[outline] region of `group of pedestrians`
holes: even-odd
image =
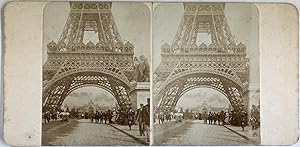
[[[55,108],[57,109],[53,108],[49,108],[50,107],[46,108],[43,108],[42,115],[42,117],[44,121],[44,123],[50,123],[50,121],[57,121],[60,117],[62,121],[68,121],[68,119],[65,119],[68,114],[69,116],[69,109],[67,109],[64,111],[61,109]]]
[[[149,130],[150,124],[150,99],[147,99],[147,103],[146,105],[140,104],[140,108],[135,111],[132,108],[124,110],[119,109],[115,111],[108,110],[106,111],[98,111],[98,110],[88,113],[88,117],[91,121],[93,123],[98,123],[109,124],[116,123],[119,125],[128,125],[129,129],[130,130],[131,130],[133,125],[138,124],[140,136],[146,136],[147,140],[148,141],[149,141],[149,137],[150,129]],[[115,118],[113,121],[113,117]]]
[[[96,110],[95,112],[91,111],[88,115],[89,119],[90,117],[91,122],[99,123],[103,123],[105,124],[110,123],[108,124],[112,123],[113,113],[111,110],[101,111]]]
[[[232,124],[230,125],[234,125],[241,126],[242,127],[242,131],[244,131],[245,127],[246,125],[247,127],[247,115],[246,111],[242,110],[243,111],[227,113],[223,111],[217,112],[210,112],[208,113],[204,112],[203,114],[199,114],[199,119],[203,119],[204,120],[204,124],[224,125],[227,123]],[[229,120],[226,123],[225,119]],[[207,122],[208,119],[208,124]]]
[[[207,113],[206,110],[202,115],[200,112],[198,117],[200,121],[202,119],[204,120],[204,124],[207,124],[207,120],[208,120],[208,124],[212,124],[225,125],[225,123],[226,113],[224,111],[216,112],[211,112]]]
[[[174,118],[173,114],[174,115],[173,113],[169,113],[159,112],[157,118],[158,116],[158,123],[161,124],[162,124],[166,121],[170,121]]]

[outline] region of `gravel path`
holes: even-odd
[[[181,133],[176,133],[176,135],[174,135],[168,138],[166,142],[162,143],[162,145],[253,145],[253,143],[247,140],[236,134],[224,127],[219,125],[213,125],[203,124],[202,121],[196,120],[197,121],[192,121],[192,124],[185,129],[185,131],[181,131]],[[172,131],[176,132],[176,129]]]
[[[71,132],[67,134],[66,134],[62,137],[58,137],[55,141],[48,143],[51,145],[55,145],[64,146],[66,145],[71,146],[69,145],[76,146],[80,146],[101,145],[142,145],[130,137],[119,131],[108,125],[104,124],[98,124],[92,123],[91,124],[89,120],[79,120],[77,127]]]

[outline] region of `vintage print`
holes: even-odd
[[[259,79],[259,57],[258,34],[258,12],[255,6],[251,4],[227,3],[163,3],[157,4],[154,9],[153,32],[153,74],[154,140],[154,145],[256,145],[260,144],[260,109],[259,100],[260,94]]]
[[[149,145],[150,107],[150,58],[150,9],[145,3],[99,2],[49,2],[44,10],[43,71],[43,97],[42,111],[43,116],[42,125],[42,145],[56,145],[60,146],[69,145],[77,146],[84,145]]]

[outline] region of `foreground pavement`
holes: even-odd
[[[122,125],[112,124],[110,125],[120,131],[129,136],[135,140],[139,142],[144,145],[149,145],[149,142],[147,140],[146,133],[145,131],[145,136],[141,136],[139,132],[139,128],[138,125],[134,125],[130,128],[132,129],[130,131],[129,126],[125,125]]]
[[[246,139],[242,137],[236,133],[230,130],[223,126],[217,125],[213,125],[203,124],[203,121],[197,120],[193,120],[195,121],[184,121],[181,126],[175,127],[173,129],[166,131],[164,131],[162,135],[159,135],[160,137],[155,137],[154,141],[156,145],[211,145],[256,145],[253,141]],[[157,138],[161,138],[162,137],[160,136],[164,136],[168,137],[166,138],[161,142],[159,142],[161,139],[157,142]],[[169,137],[168,134],[173,134]]]
[[[58,137],[53,141],[48,144],[51,145],[66,146],[64,145],[72,146],[83,146],[108,145],[125,145],[129,146],[142,145],[144,145],[137,141],[120,131],[109,125],[105,124],[101,124],[91,123],[90,120],[82,119],[83,120],[78,120],[78,124],[77,125],[72,131],[68,133]]]
[[[243,131],[241,127],[234,126],[228,125],[223,126],[230,130],[246,139],[252,141],[254,144],[259,145],[260,145],[260,128],[256,129],[257,130],[253,130],[252,131],[251,126],[246,126]]]

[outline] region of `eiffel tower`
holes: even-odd
[[[47,46],[47,51],[48,57],[46,62],[43,66],[43,108],[47,108],[52,107],[59,108],[68,94],[79,88],[89,86],[94,86],[104,89],[113,95],[122,109],[127,109],[131,107],[130,93],[134,90],[135,86],[131,81],[133,80],[133,62],[134,46],[129,42],[123,42],[113,18],[111,9],[112,7],[112,2],[70,2],[70,12],[62,33],[58,41],[58,42],[51,41]],[[84,36],[89,32],[93,32],[97,34],[97,44],[90,41],[85,44],[84,41]]]
[[[161,62],[154,72],[153,94],[155,110],[157,112],[167,112],[174,111],[177,103],[181,96],[192,89],[199,88],[211,88],[218,91],[228,98],[230,103],[237,113],[245,110],[248,106],[248,62],[246,50],[246,46],[242,43],[236,44],[231,32],[224,13],[225,5],[224,3],[184,3],[184,14],[175,37],[171,44],[165,43],[161,48]],[[210,44],[204,43],[205,38],[209,40]],[[206,38],[200,36],[203,34],[206,35]]]

